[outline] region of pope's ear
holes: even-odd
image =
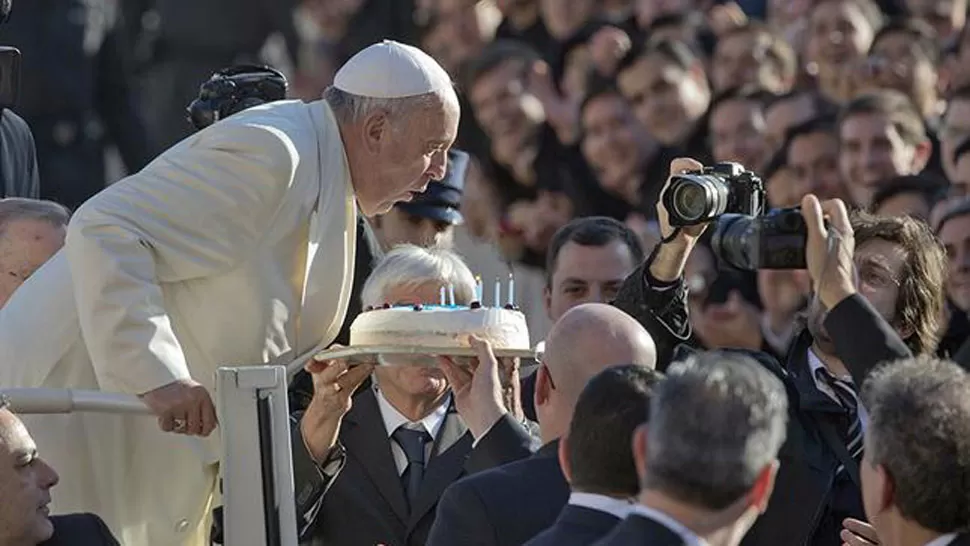
[[[378,109],[365,117],[362,124],[362,131],[366,149],[371,152],[375,152],[379,151],[383,142],[386,138],[389,132],[388,115],[386,111]]]

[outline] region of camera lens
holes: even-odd
[[[696,221],[703,217],[707,211],[709,205],[706,192],[704,187],[698,184],[689,183],[685,183],[678,186],[675,190],[672,197],[673,205],[677,215],[685,220],[692,221]]]
[[[754,271],[758,269],[759,243],[759,219],[756,217],[732,214],[725,214],[718,219],[711,242],[713,252],[718,259],[737,269],[743,270]]]
[[[730,197],[731,190],[729,182],[716,175],[708,174],[684,174],[674,178],[669,189],[663,194],[663,202],[669,214],[671,226],[689,226],[699,224],[713,220],[726,211]]]

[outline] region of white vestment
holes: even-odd
[[[325,102],[284,101],[253,108],[215,124],[171,148],[138,173],[111,186],[84,204],[70,222],[66,246],[20,287],[0,313],[0,387],[81,388],[139,394],[188,376],[208,387],[215,401],[214,380],[217,367],[283,363],[331,342],[342,325],[351,291],[356,237],[356,207],[346,156],[334,116]],[[52,490],[53,512],[84,511],[99,513],[126,546],[207,545],[208,513],[215,490],[220,447],[218,431],[205,441],[161,432],[154,417],[94,414],[27,417],[28,426],[46,460],[61,474],[61,483]]]

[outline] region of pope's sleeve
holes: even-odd
[[[249,256],[266,233],[282,203],[300,160],[292,141],[281,131],[272,127],[226,123],[215,126],[157,158],[142,171],[109,187],[85,203],[74,215],[68,229],[66,250],[71,269],[80,326],[102,389],[140,394],[191,375],[164,304],[161,284],[208,277],[230,270]]]

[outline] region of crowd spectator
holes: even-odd
[[[0,307],[1,309],[16,289],[21,285],[54,254],[60,250],[64,243],[70,212],[63,206],[53,202],[21,198],[0,199]]]

